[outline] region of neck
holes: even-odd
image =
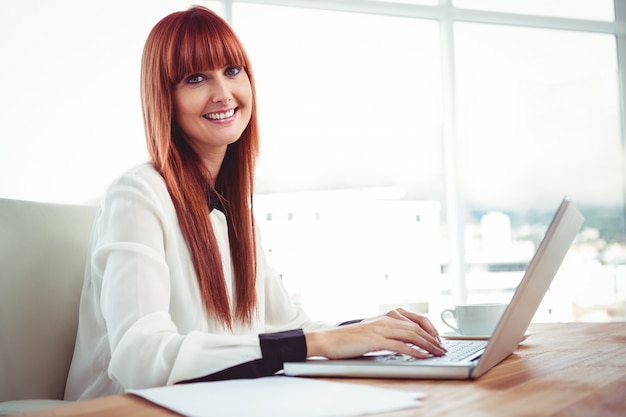
[[[210,184],[213,188],[215,185],[215,180],[219,174],[221,167],[223,163],[226,151],[226,147],[220,152],[215,152],[200,154],[201,159],[209,173],[210,180]]]

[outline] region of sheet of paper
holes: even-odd
[[[295,417],[343,417],[364,415],[415,407],[419,406],[424,393],[380,388],[362,384],[337,382],[284,376],[272,376],[258,379],[246,379],[176,385],[172,386],[128,391],[152,402],[189,417]]]

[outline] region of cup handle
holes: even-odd
[[[449,313],[452,317],[453,318],[455,318],[455,310],[453,309],[446,309],[441,312],[441,319],[443,323],[455,331],[455,332],[459,334],[461,333],[459,329],[451,324],[447,321],[445,316]]]

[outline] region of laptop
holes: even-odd
[[[433,357],[425,359],[416,359],[392,352],[376,352],[355,358],[334,360],[318,357],[296,362],[288,362],[284,364],[284,374],[289,376],[322,377],[404,378],[409,379],[475,379],[480,377],[514,352],[524,337],[528,327],[560,266],[584,221],[584,217],[568,198],[564,198],[555,214],[545,235],[490,339],[486,341],[470,340],[444,342],[444,346],[448,347],[448,343],[461,343],[468,353],[461,358],[453,358],[450,352],[442,357]]]

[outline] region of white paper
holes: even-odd
[[[272,376],[262,378],[186,384],[163,387],[128,391],[154,403],[189,417],[295,417],[335,417],[354,416],[391,411],[419,406],[424,394],[420,392],[385,389],[362,384],[337,382],[285,376]]]

